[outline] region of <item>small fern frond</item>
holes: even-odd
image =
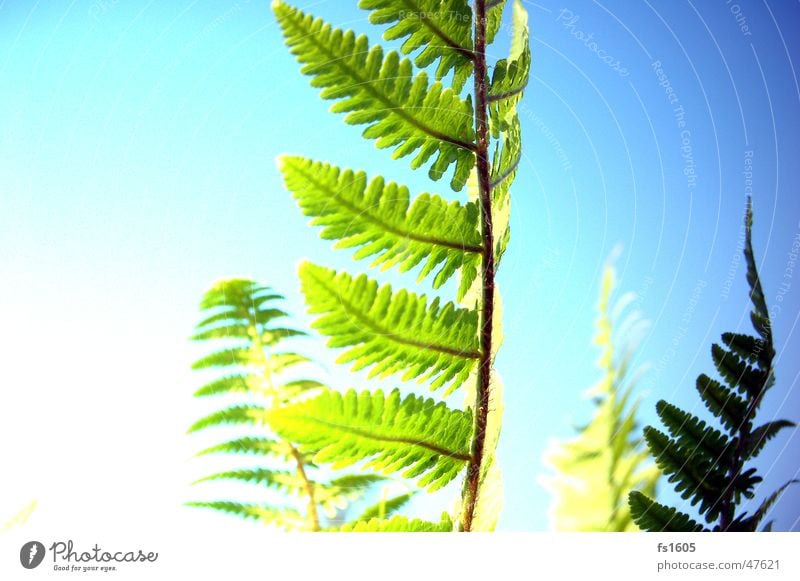
[[[294,472],[286,470],[276,470],[265,468],[253,468],[247,469],[234,470],[215,473],[197,480],[193,484],[212,481],[225,480],[239,481],[244,483],[259,484],[289,493],[301,495],[305,493],[307,484]]]
[[[722,433],[710,426],[700,419],[663,400],[656,403],[656,410],[661,420],[677,443],[681,448],[688,449],[703,455],[709,461],[718,463],[729,451],[728,440]]]
[[[383,520],[391,516],[396,512],[404,507],[414,497],[414,492],[410,491],[387,499],[382,499],[366,509],[360,514],[356,521],[369,521],[373,519],[378,519]]]
[[[187,506],[212,509],[244,518],[256,520],[266,524],[276,526],[288,531],[306,529],[307,521],[297,510],[290,508],[282,508],[252,503],[243,503],[232,501],[211,501],[209,502],[187,502]]]
[[[271,438],[263,437],[243,437],[224,442],[205,449],[197,453],[198,456],[218,453],[269,456],[274,456],[279,458],[288,459],[291,454],[290,450],[287,444]]]
[[[650,499],[639,491],[632,491],[629,496],[630,511],[633,519],[642,530],[665,532],[700,532],[704,530],[703,526],[694,521],[690,516],[675,509],[656,502]]]
[[[353,370],[371,367],[370,376],[384,377],[405,370],[403,380],[434,378],[431,384],[432,390],[450,383],[450,390],[458,387],[466,380],[479,358],[477,330],[477,314],[473,311],[459,308],[450,303],[441,306],[438,298],[428,303],[425,296],[419,296],[402,289],[394,294],[390,285],[381,285],[363,275],[356,278],[306,262],[300,269],[302,287],[311,314],[322,315],[312,324],[315,329],[331,338],[327,344],[333,348],[349,347],[337,360],[344,363],[353,362]]]
[[[369,19],[372,24],[393,24],[383,33],[384,40],[406,39],[400,49],[403,54],[417,53],[414,62],[420,68],[428,67],[438,59],[436,79],[441,81],[450,70],[454,70],[453,89],[459,93],[472,70],[473,52],[472,25],[472,10],[467,0],[360,0],[359,7],[371,11]]]
[[[378,177],[368,182],[365,173],[342,170],[332,165],[297,157],[283,157],[279,163],[287,189],[293,193],[305,215],[313,217],[312,224],[323,227],[321,238],[338,241],[337,248],[359,247],[355,258],[375,257],[372,266],[380,266],[384,269],[397,265],[401,271],[408,271],[423,262],[419,281],[435,270],[433,288],[438,288],[467,262],[476,270],[482,252],[481,239],[478,227],[478,207],[473,203],[462,205],[457,202],[448,202],[439,196],[423,194],[410,201],[408,189]]]
[[[773,438],[782,430],[786,428],[796,428],[796,423],[786,420],[775,420],[762,425],[752,431],[747,439],[743,455],[745,459],[749,460],[757,457],[767,442]]]
[[[638,402],[631,403],[638,374],[630,374],[630,361],[648,323],[632,305],[633,293],[627,293],[613,301],[616,275],[613,266],[609,265],[604,270],[601,283],[594,343],[601,349],[597,364],[603,373],[601,380],[585,393],[593,399],[595,409],[591,420],[572,440],[554,441],[545,453],[545,461],[555,472],[541,479],[554,497],[550,509],[550,526],[556,530],[581,532],[598,531],[612,531],[619,532],[635,530],[628,505],[625,500],[628,491],[635,489],[654,494],[659,474],[657,468],[649,461],[637,421]]]
[[[386,54],[380,46],[370,47],[366,35],[356,37],[355,33],[333,28],[328,24],[282,2],[273,2],[273,9],[284,33],[287,45],[303,66],[300,72],[314,77],[312,85],[322,89],[321,98],[340,101],[331,107],[332,112],[348,113],[344,121],[350,124],[368,124],[363,134],[367,139],[375,139],[378,148],[394,148],[393,158],[398,158],[417,152],[411,164],[415,169],[424,165],[435,155],[429,169],[430,179],[439,180],[453,163],[456,164],[450,186],[457,191],[462,189],[475,162],[475,132],[472,125],[473,109],[471,100],[463,100],[450,89],[445,89],[439,81],[429,85],[426,72],[414,74],[412,62],[392,51]]]
[[[500,137],[502,131],[506,131],[512,118],[516,118],[515,111],[517,106],[528,83],[531,63],[531,56],[528,38],[527,11],[518,3],[514,3],[512,22],[513,29],[511,49],[509,57],[498,61],[495,66],[488,92],[489,107],[492,136],[496,139]]]
[[[265,412],[265,408],[261,406],[249,404],[243,404],[241,405],[234,405],[212,413],[198,420],[189,428],[188,432],[191,433],[214,426],[227,425],[247,424],[252,425],[263,424],[263,420]]]
[[[451,518],[444,512],[441,521],[437,523],[425,521],[418,519],[411,519],[401,516],[395,516],[389,519],[374,518],[368,521],[357,521],[353,523],[346,524],[334,530],[342,532],[451,532],[455,529]]]
[[[382,479],[378,476],[342,475],[327,483],[320,480],[318,467],[288,439],[276,437],[266,422],[268,409],[305,398],[325,387],[319,381],[300,377],[284,382],[280,378],[285,371],[312,361],[298,352],[277,350],[281,341],[306,334],[290,328],[270,326],[274,319],[289,316],[284,311],[274,308],[272,302],[283,298],[270,289],[245,279],[231,279],[218,283],[206,293],[201,304],[203,309],[215,313],[201,321],[193,340],[223,342],[229,347],[202,358],[193,366],[197,369],[220,368],[228,373],[209,382],[194,393],[198,397],[222,395],[242,401],[215,411],[195,422],[189,432],[225,426],[250,427],[254,432],[206,448],[197,455],[224,454],[251,455],[269,459],[269,466],[238,468],[210,474],[194,482],[226,481],[247,482],[291,496],[294,503],[307,504],[306,515],[295,509],[234,502],[230,500],[193,503],[189,505],[210,508],[291,530],[321,530],[324,524],[320,511],[331,520],[353,500],[363,497],[370,486]],[[234,337],[238,345],[231,347],[230,342]]]
[[[362,460],[368,460],[366,467],[389,473],[404,469],[403,476],[410,478],[422,476],[418,484],[432,491],[442,487],[458,475],[469,459],[469,444],[472,427],[471,415],[464,411],[448,409],[444,403],[412,395],[401,398],[399,390],[394,389],[387,397],[382,391],[356,393],[353,389],[343,395],[337,392],[327,391],[313,399],[302,401],[270,410],[268,416],[270,424],[280,435],[315,451],[314,462],[330,462],[334,468],[341,468]]]

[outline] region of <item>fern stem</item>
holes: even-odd
[[[293,445],[289,442],[289,446],[292,455],[295,460],[297,467],[297,473],[303,482],[307,494],[309,498],[308,503],[308,517],[312,531],[316,532],[320,531],[320,522],[314,494],[314,483],[308,479],[305,469],[303,457]]]
[[[474,0],[475,34],[474,84],[475,100],[475,121],[477,140],[476,160],[481,216],[482,257],[481,286],[482,301],[481,308],[480,351],[475,407],[475,429],[472,444],[471,460],[468,467],[463,498],[464,510],[461,525],[463,531],[468,532],[472,530],[472,523],[478,499],[481,471],[483,460],[490,398],[495,280],[494,244],[489,156],[489,132],[487,111],[488,105],[487,91],[486,36],[487,21],[486,12],[486,0]]]
[[[270,356],[267,355],[266,348],[261,338],[264,329],[259,327],[256,317],[255,308],[249,312],[250,318],[249,332],[253,342],[253,348],[257,358],[263,369],[263,377],[267,384],[272,401],[273,406],[277,398],[272,375],[272,369],[270,363]],[[311,531],[316,532],[320,530],[320,522],[315,499],[313,482],[308,479],[304,464],[304,459],[293,443],[281,437],[280,442],[289,446],[290,452],[296,463],[298,476],[302,479],[308,499],[308,515]]]

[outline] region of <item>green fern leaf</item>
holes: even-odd
[[[634,521],[643,530],[654,532],[703,532],[704,528],[693,520],[690,516],[675,509],[655,502],[640,492],[634,491],[629,496],[630,511]]]
[[[712,344],[712,359],[720,375],[730,387],[736,388],[739,393],[746,393],[752,398],[757,398],[764,387],[766,378],[761,371],[750,366],[735,353],[726,350],[717,344]]]
[[[531,59],[528,36],[527,12],[518,0],[514,5],[512,21],[513,29],[511,50],[509,58],[500,60],[495,65],[488,93],[490,118],[493,138],[499,138],[502,132],[508,129],[511,118],[515,116],[516,107],[528,83]]]
[[[273,456],[287,459],[290,455],[290,451],[287,444],[274,439],[263,437],[242,437],[218,444],[198,452],[197,456],[217,453],[230,454],[241,454],[252,455]]]
[[[662,472],[670,476],[669,481],[676,484],[675,489],[685,499],[691,499],[692,506],[700,502],[700,513],[706,513],[707,522],[711,522],[717,518],[721,510],[718,500],[721,492],[726,486],[728,474],[717,464],[696,453],[696,449],[685,449],[660,431],[649,426],[644,429],[645,438],[658,466]]]
[[[213,501],[209,502],[190,502],[185,505],[202,508],[208,508],[249,519],[257,520],[270,525],[274,525],[289,531],[307,528],[307,521],[297,510],[289,508],[278,508],[265,505],[242,503],[231,501]]]
[[[656,411],[678,445],[684,449],[703,454],[708,461],[719,462],[729,451],[729,440],[720,432],[696,417],[661,399],[656,405]]]
[[[265,409],[261,406],[245,404],[229,407],[210,414],[194,423],[188,430],[189,434],[209,427],[223,425],[248,424],[252,425],[263,423]]]
[[[378,177],[368,183],[365,173],[342,170],[332,165],[297,157],[284,157],[279,164],[288,190],[293,193],[305,215],[313,217],[312,225],[323,226],[322,239],[339,240],[338,248],[360,247],[355,258],[376,257],[372,265],[387,268],[398,264],[401,271],[408,271],[424,261],[418,281],[437,269],[433,284],[435,289],[444,284],[456,270],[468,263],[472,269],[477,269],[482,249],[478,221],[478,207],[472,203],[465,205],[446,201],[438,196],[422,194],[409,203],[409,189]]]
[[[335,530],[339,532],[453,532],[454,528],[453,523],[449,516],[444,512],[442,519],[439,523],[430,522],[417,519],[412,520],[401,516],[395,516],[390,519],[384,519],[374,518],[366,522],[360,521],[344,525]]]
[[[195,362],[192,366],[192,370],[198,370],[216,367],[242,366],[246,366],[253,363],[252,354],[248,348],[239,348],[223,349],[206,356]]]
[[[550,527],[562,531],[586,532],[593,531],[628,531],[636,529],[625,499],[628,491],[637,489],[653,496],[660,473],[648,459],[645,446],[637,425],[638,405],[631,400],[638,375],[630,373],[629,361],[640,340],[637,330],[648,326],[636,309],[626,310],[632,303],[630,292],[612,302],[616,275],[613,266],[607,265],[602,276],[594,343],[601,349],[598,364],[603,373],[602,379],[585,394],[593,397],[595,408],[591,421],[572,439],[565,441],[554,441],[547,449],[543,460],[554,472],[541,479],[553,496],[550,512]]]
[[[782,429],[796,427],[796,423],[786,420],[772,421],[760,426],[752,431],[747,439],[744,457],[749,460],[758,456],[766,443],[777,435]]]
[[[269,410],[268,416],[270,425],[282,436],[317,451],[314,457],[315,462],[331,462],[334,468],[339,468],[367,459],[367,467],[388,473],[404,470],[404,477],[423,476],[418,484],[435,490],[450,482],[464,467],[470,457],[468,448],[472,428],[471,415],[462,411],[449,409],[442,403],[412,395],[401,400],[400,391],[395,389],[386,397],[382,391],[357,393],[351,389],[344,395],[329,390],[312,399]]]
[[[521,158],[520,126],[518,117],[514,115],[503,133],[502,144],[495,149],[492,163],[490,177],[494,201],[502,201],[506,199],[509,189],[515,177]]]
[[[723,386],[717,381],[702,373],[697,379],[696,387],[701,397],[710,411],[719,418],[723,425],[732,433],[736,431],[744,424],[747,411],[747,403],[728,388]]]
[[[253,391],[255,387],[251,383],[251,376],[240,374],[225,376],[212,381],[195,391],[194,395],[198,397],[210,396],[231,393],[245,393]]]
[[[734,523],[730,530],[751,531],[756,530],[759,524],[763,519],[772,507],[789,486],[800,483],[800,480],[792,479],[787,482],[765,499],[753,515],[749,517],[744,516],[737,519]],[[767,526],[771,529],[771,522]]]
[[[737,354],[743,359],[751,363],[758,363],[763,368],[770,366],[770,360],[766,356],[763,339],[757,339],[751,335],[727,332],[722,334],[722,339],[725,345],[732,351]]]
[[[412,491],[386,499],[382,499],[363,511],[356,520],[359,521],[369,521],[372,519],[378,519],[383,520],[391,516],[406,505],[414,497],[414,492]]]
[[[467,0],[360,0],[359,7],[371,11],[370,22],[374,24],[393,24],[383,35],[386,40],[406,39],[400,49],[405,55],[418,51],[415,62],[418,67],[424,68],[439,60],[436,72],[436,79],[441,80],[450,70],[454,69],[453,90],[459,92],[472,71],[473,46],[472,35],[472,10]]]
[[[375,139],[378,148],[395,148],[393,156],[397,158],[417,152],[411,164],[413,168],[421,167],[437,154],[429,169],[431,179],[438,180],[455,163],[451,186],[456,192],[462,188],[475,162],[475,133],[472,125],[473,111],[471,100],[461,100],[457,94],[436,82],[430,85],[424,71],[413,76],[413,66],[408,59],[401,59],[395,51],[384,55],[381,46],[370,47],[366,36],[357,37],[353,32],[334,29],[328,24],[282,2],[273,2],[273,9],[283,30],[287,44],[303,67],[300,72],[314,77],[312,85],[322,89],[321,98],[341,100],[330,110],[347,113],[345,121],[350,124],[368,124],[363,137]]]
[[[506,2],[506,0],[488,0],[487,5],[487,30],[486,34],[487,38],[487,44],[493,44],[497,34],[502,27],[502,18]]]
[[[404,381],[422,376],[421,380],[436,377],[431,384],[432,390],[450,383],[452,388],[461,385],[475,367],[480,355],[478,351],[477,314],[473,311],[457,308],[450,302],[441,307],[437,297],[429,305],[424,297],[403,290],[393,293],[390,285],[381,286],[363,275],[356,278],[306,262],[300,269],[302,285],[310,314],[323,315],[315,321],[313,327],[330,338],[328,345],[333,348],[350,347],[339,357],[339,362],[353,362],[353,369],[372,367],[370,375],[384,377],[405,369]]]
[[[745,222],[746,232],[744,251],[747,264],[747,276],[752,304],[751,319],[761,339],[738,333],[724,333],[721,338],[728,349],[716,344],[712,346],[712,359],[726,386],[702,373],[697,380],[697,389],[706,406],[719,420],[731,437],[726,436],[708,426],[698,418],[661,401],[658,413],[675,438],[671,440],[653,428],[646,428],[648,444],[660,468],[671,475],[670,479],[684,498],[693,497],[692,504],[701,501],[700,512],[709,524],[716,522],[713,531],[756,531],[766,513],[790,482],[768,497],[751,517],[744,513],[737,515],[737,509],[745,499],[755,499],[757,485],[763,481],[755,467],[748,467],[747,462],[757,456],[768,441],[783,429],[795,425],[787,420],[773,420],[754,429],[753,424],[764,395],[774,382],[773,360],[775,353],[772,342],[771,325],[752,248],[752,205],[748,198]],[[642,520],[639,525],[650,530],[658,530],[658,523]],[[644,505],[641,498],[630,495],[630,503]],[[773,524],[769,523],[761,530],[771,530]],[[673,510],[662,507],[662,512]]]
[[[224,480],[231,480],[254,484],[262,484],[275,489],[282,490],[291,494],[297,494],[302,495],[306,489],[306,483],[301,479],[297,473],[286,470],[276,470],[264,468],[253,468],[247,469],[234,470],[215,473],[197,480],[193,484],[211,481]]]

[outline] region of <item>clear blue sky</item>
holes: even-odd
[[[106,466],[55,483],[16,451],[3,448],[0,463],[19,468],[19,489],[59,499],[57,488],[124,496],[135,483],[147,500],[130,511],[155,519],[157,507],[176,506],[194,493],[185,486],[197,473],[188,455],[199,448],[182,433],[202,411],[190,396],[198,381],[187,369],[199,352],[185,341],[197,319],[197,301],[213,280],[240,274],[267,282],[288,295],[288,307],[307,325],[295,270],[301,258],[354,271],[363,267],[317,238],[283,188],[273,161],[280,153],[297,153],[390,176],[419,190],[455,195],[380,151],[326,109],[283,45],[267,2],[84,0],[57,4],[14,1],[0,2],[0,311],[4,336],[0,374],[5,409],[37,409],[35,418],[15,413],[0,435],[40,442],[51,467],[67,462],[45,444],[55,436],[71,447],[93,444],[120,456]],[[800,229],[800,90],[798,83],[800,5],[796,2],[606,1],[526,2],[532,30],[533,76],[521,110],[525,155],[513,193],[512,242],[499,275],[504,298],[506,339],[497,363],[506,387],[506,414],[500,452],[505,471],[506,501],[502,530],[544,530],[548,497],[537,481],[547,438],[567,436],[592,410],[580,394],[598,378],[592,339],[600,271],[612,248],[621,243],[619,289],[640,293],[642,313],[654,322],[639,354],[654,367],[641,384],[644,420],[654,422],[653,406],[660,397],[699,411],[693,378],[712,369],[708,347],[724,330],[750,331],[744,267],[737,248],[748,178],[752,180],[756,220],[754,241],[779,347],[776,384],[763,415],[800,419],[800,330],[800,270],[788,261]],[[768,491],[797,474],[800,436],[786,434],[770,443],[761,463]],[[378,36],[354,1],[297,1],[298,5],[343,26]],[[304,346],[324,362],[331,382],[364,386],[364,375],[349,376],[316,341]],[[800,490],[794,489],[778,504],[776,528],[800,528]],[[201,527],[225,518],[181,508],[174,516]],[[492,57],[502,57],[508,40],[501,38]],[[161,471],[162,487],[150,481],[156,466]]]

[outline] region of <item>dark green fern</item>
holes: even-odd
[[[697,523],[691,516],[652,500],[640,492],[632,492],[629,496],[631,514],[641,529],[649,531],[756,531],[768,511],[785,489],[797,481],[791,480],[767,497],[752,514],[738,510],[744,502],[754,498],[762,478],[750,463],[760,453],[767,442],[785,428],[794,427],[794,423],[787,420],[774,420],[756,426],[756,416],[765,395],[775,382],[773,359],[775,355],[771,323],[752,248],[752,207],[748,199],[746,218],[746,239],[744,251],[752,304],[751,321],[758,336],[724,332],[721,344],[712,345],[711,355],[722,382],[703,374],[697,378],[697,390],[706,407],[719,422],[719,429],[663,400],[655,407],[668,433],[649,426],[645,430],[645,437],[659,467],[668,477],[682,497],[697,507],[706,524]]]
[[[459,514],[434,523],[396,518],[353,527],[357,530],[492,530],[497,522],[502,490],[495,455],[502,415],[501,385],[492,365],[502,339],[496,272],[509,240],[509,191],[521,157],[520,128],[516,107],[528,82],[530,59],[526,13],[520,1],[514,2],[510,57],[493,63],[491,76],[485,52],[499,31],[506,0],[360,0],[372,23],[388,26],[383,38],[403,41],[399,53],[370,44],[366,36],[338,28],[278,0],[272,6],[287,43],[322,98],[333,101],[331,112],[345,114],[345,123],[364,126],[363,136],[399,158],[409,156],[412,169],[425,168],[434,182],[449,174],[453,191],[467,190],[466,199],[454,200],[430,192],[412,196],[407,187],[360,170],[342,169],[329,163],[296,156],[283,156],[278,163],[287,187],[324,238],[337,241],[337,247],[353,249],[356,259],[372,257],[372,266],[416,271],[417,286],[430,277],[435,290],[457,275],[459,281],[453,302],[383,285],[366,274],[353,275],[306,263],[299,272],[309,311],[318,317],[313,327],[329,338],[329,347],[344,349],[339,361],[381,379],[418,380],[447,394],[461,388],[467,401],[464,410],[452,409],[433,399],[414,396],[401,397],[398,391],[326,392],[315,398],[278,406],[268,414],[269,424],[315,462],[344,466],[357,462],[383,473],[398,472],[433,490],[463,476]]]
[[[213,397],[224,399],[228,404],[195,422],[189,431],[194,432],[230,426],[246,426],[252,433],[216,444],[202,451],[198,455],[217,454],[240,455],[257,459],[258,464],[211,474],[196,482],[231,481],[254,484],[276,492],[287,499],[281,505],[220,500],[187,503],[192,506],[209,508],[256,520],[288,530],[320,530],[341,524],[340,513],[352,503],[360,500],[385,478],[371,474],[330,475],[330,471],[323,473],[309,458],[313,450],[307,446],[302,450],[289,438],[277,436],[267,428],[267,418],[274,407],[305,400],[324,389],[320,382],[295,374],[291,379],[287,375],[310,361],[305,356],[282,348],[286,339],[305,335],[301,331],[278,324],[288,315],[276,306],[283,297],[269,288],[245,279],[223,280],[205,294],[200,308],[209,314],[198,324],[193,340],[213,343],[220,347],[196,362],[193,367],[198,370],[213,368],[221,370],[219,374],[195,392],[195,396],[203,398]],[[385,519],[404,503],[396,499],[392,504],[384,501],[371,508]],[[351,525],[366,519],[359,517]]]

